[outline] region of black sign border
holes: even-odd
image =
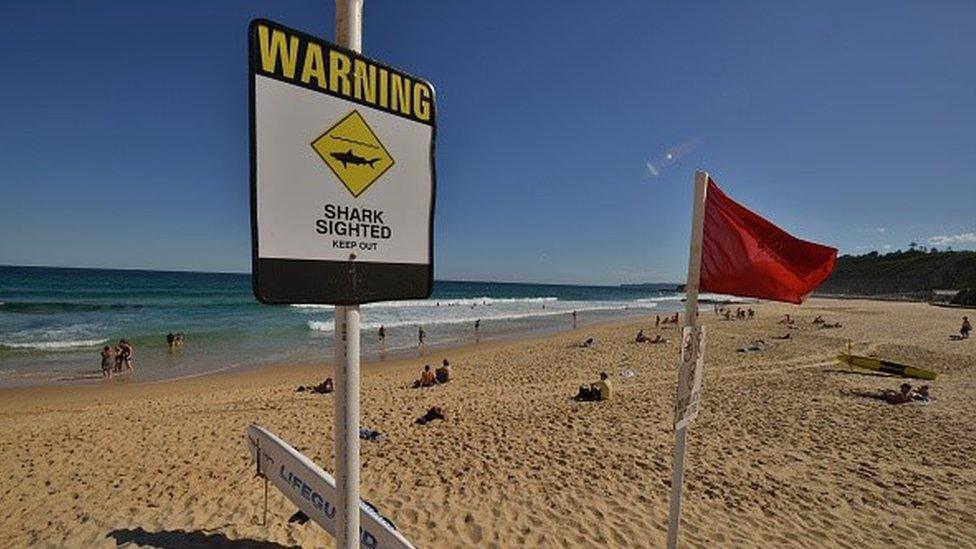
[[[436,90],[429,81],[377,61],[369,57],[308,34],[262,18],[250,21],[247,35],[249,103],[250,192],[252,259],[252,291],[258,301],[268,304],[291,304],[295,303],[353,305],[373,302],[428,298],[432,294],[434,277],[434,221],[437,183],[435,157],[437,127]],[[428,263],[424,264],[313,260],[299,259],[262,259],[258,254],[257,181],[255,78],[256,74],[298,85],[258,70],[255,64],[258,56],[256,35],[258,24],[276,28],[356,58],[360,58],[385,69],[424,83],[431,89],[431,138],[430,155],[431,187],[428,234]],[[422,123],[413,118],[404,116],[351,97],[337,95],[342,99]],[[316,88],[319,93],[336,96]]]

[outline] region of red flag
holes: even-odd
[[[800,303],[831,274],[836,261],[836,249],[796,238],[732,200],[709,177],[705,202],[700,289],[704,291],[790,302]]]

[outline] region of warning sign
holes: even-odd
[[[322,159],[354,197],[358,197],[374,182],[382,176],[395,162],[376,135],[359,113],[354,110],[312,142],[312,146]]]
[[[254,20],[249,29],[251,128],[252,264],[254,293],[260,301],[270,303],[326,303],[342,305],[388,300],[425,298],[431,294],[433,276],[432,230],[435,183],[433,157],[436,118],[433,87],[428,82],[335,45],[265,20]]]
[[[699,411],[704,349],[705,345],[705,330],[703,326],[684,326],[682,336],[681,359],[678,381],[675,418],[675,429],[679,429],[687,425],[697,417]]]

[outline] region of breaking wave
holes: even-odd
[[[361,308],[402,308],[413,307],[418,308],[422,307],[487,306],[499,304],[544,303],[555,302],[559,299],[554,297],[510,298],[493,298],[485,296],[474,298],[442,299],[412,300],[370,303],[362,305]],[[317,311],[324,310],[333,310],[335,306],[320,304],[294,304],[289,307],[301,310]]]
[[[108,342],[107,338],[96,340],[78,340],[37,342],[15,343],[0,343],[0,349],[21,350],[27,350],[31,349],[38,350],[56,350],[93,347],[102,345]]]
[[[421,326],[463,324],[473,323],[479,320],[483,322],[516,320],[520,319],[566,315],[570,315],[574,310],[578,312],[595,311],[619,311],[631,309],[650,309],[656,307],[655,303],[634,303],[630,304],[609,304],[560,309],[554,309],[493,315],[470,315],[433,318],[426,318],[392,319],[388,321],[373,321],[361,323],[361,330],[377,329],[381,326],[392,328],[408,326]],[[310,320],[306,323],[311,331],[334,331],[334,324],[332,320]]]

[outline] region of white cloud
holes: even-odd
[[[976,233],[969,232],[953,235],[943,235],[933,236],[928,239],[928,241],[931,245],[940,246],[944,246],[962,244],[976,244]]]

